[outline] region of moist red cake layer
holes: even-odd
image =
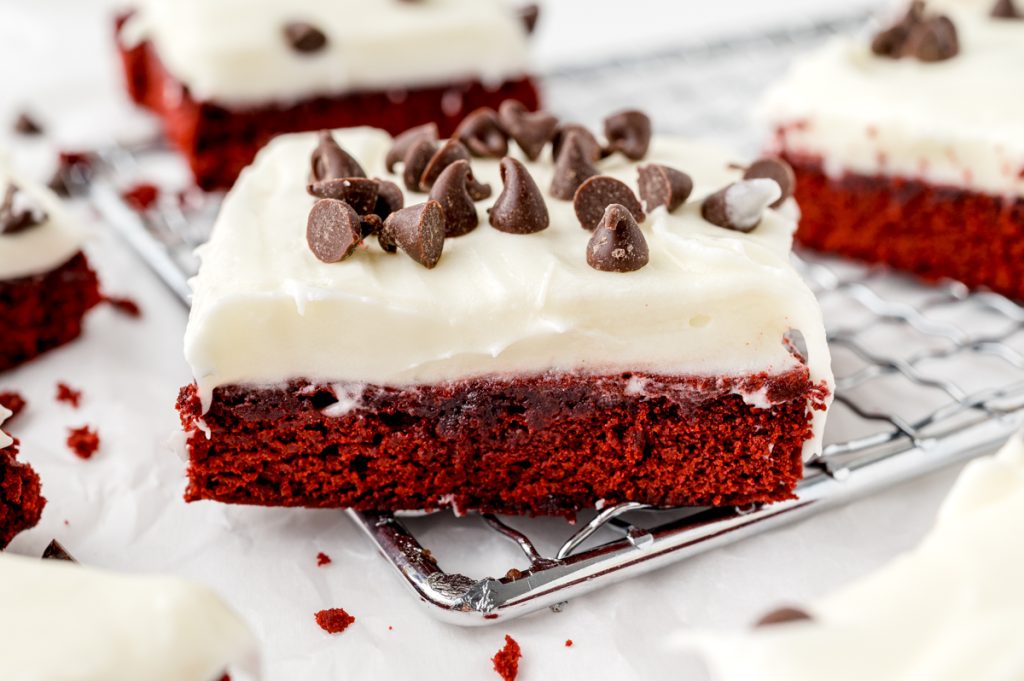
[[[5,331],[0,336],[0,371],[6,370],[31,359],[42,353],[74,339],[80,334],[83,317],[87,311],[101,300],[96,276],[81,251],[61,266],[42,274],[0,281],[0,319],[4,320]]]
[[[15,458],[18,452],[18,445],[16,440],[13,445],[0,450],[0,549],[5,548],[15,535],[20,532],[35,526],[38,522],[46,502],[42,496],[39,478],[33,469],[26,464],[18,462]]]
[[[536,87],[531,78],[512,80],[491,88],[478,81],[473,81],[401,90],[352,92],[337,96],[312,98],[292,104],[271,104],[242,108],[221,106],[214,102],[196,101],[184,86],[168,73],[148,42],[129,49],[119,47],[129,92],[134,101],[162,117],[167,136],[185,155],[198,185],[205,190],[231,187],[241,170],[253,160],[257,151],[273,137],[282,133],[370,125],[397,134],[411,127],[433,121],[438,124],[442,135],[449,136],[468,112],[483,106],[495,108],[506,99],[519,100],[532,111],[540,105]]]
[[[868,176],[849,173],[837,178],[825,174],[820,159],[790,154],[785,157],[793,166],[797,176],[796,196],[803,214],[796,236],[805,245],[818,250],[832,252],[913,272],[927,279],[953,278],[973,287],[985,287],[1017,299],[1024,299],[1024,199],[1010,199],[895,177]]]
[[[743,504],[789,499],[802,474],[802,445],[811,435],[809,409],[823,409],[827,388],[811,384],[806,367],[782,375],[729,378],[666,377],[634,374],[595,377],[560,375],[507,379],[477,379],[405,389],[375,386],[348,386],[343,405],[355,394],[357,405],[330,417],[324,413],[340,407],[333,387],[296,380],[286,387],[226,386],[215,389],[209,411],[203,414],[195,386],[183,387],[177,404],[188,438],[190,483],[185,498],[246,504],[371,509],[430,509],[453,506],[458,510],[568,516],[595,505],[634,501],[662,506]],[[773,407],[761,410],[745,403],[740,394],[766,390]]]

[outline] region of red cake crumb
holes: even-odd
[[[10,420],[20,413],[25,407],[27,403],[23,396],[14,391],[0,391],[0,405],[11,412]]]
[[[389,631],[393,631],[393,626],[391,625],[389,625],[388,628]]]
[[[88,426],[83,426],[79,428],[70,428],[67,440],[67,444],[74,454],[83,459],[90,459],[98,449],[100,444],[100,440],[98,434]]]
[[[349,626],[355,622],[355,618],[347,613],[344,609],[338,608],[332,608],[319,611],[315,615],[316,622],[322,629],[328,633],[333,634],[341,633],[346,630]]]
[[[16,439],[13,444],[0,450],[0,550],[4,549],[16,534],[37,525],[47,500],[42,496],[39,477],[29,465],[15,460],[18,453],[18,443]]]
[[[121,194],[122,199],[133,209],[138,212],[143,212],[147,210],[155,203],[159,196],[159,188],[151,183],[140,183],[133,186]]]
[[[317,555],[317,562],[318,568],[329,564],[333,561],[328,555],[320,551]]]
[[[565,647],[572,647],[573,645],[573,640],[571,639],[567,639],[565,642]]]
[[[57,392],[56,397],[57,401],[67,403],[75,408],[79,407],[81,396],[81,391],[77,390],[62,382],[57,384]]]
[[[137,318],[141,317],[142,313],[141,309],[137,302],[130,298],[117,296],[104,295],[101,301],[110,305],[117,311],[130,317]]]
[[[518,643],[510,636],[505,634],[505,645],[502,649],[498,651],[492,659],[494,669],[504,681],[515,681],[518,673],[519,660],[522,656],[521,649]]]

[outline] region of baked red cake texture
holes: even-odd
[[[336,634],[344,632],[349,626],[355,622],[355,618],[349,614],[342,608],[332,608],[319,611],[315,614],[315,619],[318,625],[326,632],[332,634]]]
[[[46,502],[42,495],[39,477],[29,465],[15,460],[18,453],[18,443],[16,439],[10,446],[0,449],[0,549],[5,548],[17,533],[35,526],[39,520]]]
[[[520,646],[517,641],[508,635],[505,635],[505,644],[502,649],[498,651],[492,659],[493,668],[504,681],[515,681],[518,675],[519,661],[522,655]]]
[[[83,427],[70,428],[66,442],[70,450],[77,456],[82,459],[90,459],[96,452],[100,445],[100,440],[98,435],[95,430],[88,426],[81,426]]]

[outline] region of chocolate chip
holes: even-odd
[[[385,180],[377,179],[378,191],[376,204],[373,212],[384,221],[392,212],[398,211],[404,207],[404,196],[399,186],[392,182]]]
[[[47,215],[43,209],[34,203],[31,197],[12,182],[9,182],[5,191],[3,200],[0,204],[0,234],[16,234],[42,224],[47,221]]]
[[[446,168],[436,180],[428,198],[439,203],[445,214],[445,237],[456,237],[469,233],[479,225],[479,219],[475,205],[467,189],[472,173],[469,162],[465,160],[458,160]]]
[[[610,176],[596,176],[588,179],[579,186],[573,197],[573,207],[582,227],[589,231],[593,231],[603,219],[608,206],[616,203],[627,208],[638,223],[643,222],[646,216],[638,198],[626,184]]]
[[[479,201],[490,197],[492,193],[492,189],[490,184],[481,182],[475,178],[471,172],[467,180],[467,192],[474,201]]]
[[[754,625],[757,628],[774,625],[802,621],[813,621],[811,615],[801,609],[790,607],[782,607],[769,612],[760,618]]]
[[[651,119],[644,113],[634,110],[626,110],[607,117],[604,122],[605,135],[608,141],[608,150],[620,152],[632,160],[642,160],[649,149],[652,133]]]
[[[555,199],[572,200],[577,190],[588,178],[598,175],[598,171],[592,164],[587,153],[589,142],[582,133],[572,130],[566,136],[555,163],[554,172],[549,192]]]
[[[17,117],[14,127],[15,132],[21,135],[30,136],[40,135],[43,131],[41,126],[28,114],[24,112]]]
[[[371,213],[375,209],[379,190],[377,181],[364,178],[341,178],[321,181],[309,184],[307,188],[308,193],[316,197],[340,200],[347,203],[360,215]]]
[[[363,238],[367,237],[374,234],[379,234],[382,228],[384,220],[376,214],[372,213],[360,216],[360,222],[361,234]]]
[[[378,239],[381,247],[390,252],[399,247],[412,259],[429,269],[434,267],[442,254],[446,229],[446,215],[440,203],[430,200],[425,203],[412,206],[396,211],[388,217],[379,233]]]
[[[468,114],[456,129],[453,136],[465,144],[472,155],[479,157],[500,158],[508,152],[507,134],[503,129],[494,110],[487,107],[482,107]]]
[[[420,180],[427,166],[437,150],[437,143],[426,137],[418,137],[407,150],[403,162],[403,181],[407,190],[414,192],[420,191]]]
[[[407,130],[395,137],[391,148],[387,153],[385,160],[387,171],[393,174],[395,164],[404,160],[410,148],[421,138],[425,138],[434,143],[440,138],[436,123],[427,123]]]
[[[742,232],[750,232],[760,224],[765,209],[779,199],[782,193],[780,187],[774,180],[765,178],[738,181],[707,197],[702,204],[702,214],[705,220],[720,227]]]
[[[284,28],[284,35],[290,46],[296,51],[302,53],[314,53],[325,47],[327,43],[326,35],[320,30],[309,22],[288,22]]]
[[[59,560],[74,563],[78,563],[63,546],[58,540],[54,539],[47,545],[41,557],[43,560]]]
[[[308,216],[306,237],[309,248],[318,259],[326,263],[334,263],[343,260],[351,255],[363,237],[360,217],[353,208],[343,201],[332,199],[320,199],[313,206]]]
[[[365,172],[356,160],[339,146],[329,130],[320,130],[319,135],[319,141],[311,157],[311,167],[310,182],[344,178],[366,178]]]
[[[520,17],[528,34],[534,34],[539,17],[540,11],[538,4],[531,3],[521,7],[519,10]]]
[[[782,194],[779,200],[771,204],[771,208],[777,208],[794,194],[796,184],[796,177],[793,169],[786,161],[776,158],[763,158],[750,165],[744,172],[743,179],[769,178],[775,181],[780,187]]]
[[[580,143],[584,152],[585,157],[590,161],[600,160],[603,156],[603,151],[595,136],[584,126],[572,122],[558,125],[552,138],[552,159],[557,162],[562,147],[569,134],[574,132],[578,134]]]
[[[619,204],[611,204],[606,209],[603,217],[590,239],[587,249],[587,263],[596,270],[614,272],[628,272],[642,269],[649,261],[648,243],[629,209]]]
[[[470,160],[471,157],[469,151],[463,143],[457,139],[449,139],[433,154],[421,174],[419,182],[419,189],[423,192],[429,192],[434,183],[446,167],[458,160]]]
[[[660,206],[665,206],[668,212],[672,212],[682,205],[692,192],[693,182],[688,174],[665,165],[655,164],[651,164],[638,167],[638,184],[640,196],[643,201],[647,211],[651,211]]]
[[[993,18],[1008,19],[1020,19],[1024,17],[1017,8],[1013,0],[997,0],[990,13]]]
[[[924,62],[935,62],[942,61],[955,57],[959,52],[959,42],[956,28],[951,19],[945,16],[936,16],[926,20],[912,29],[904,49],[906,53]]]
[[[527,234],[541,231],[549,227],[549,214],[541,191],[524,165],[516,159],[507,156],[500,162],[500,172],[504,188],[489,212],[489,222],[495,229],[512,234]]]
[[[531,112],[520,102],[516,100],[505,100],[498,109],[498,119],[500,124],[523,151],[527,158],[534,162],[539,157],[544,147],[553,137],[558,124],[558,118],[546,112]]]

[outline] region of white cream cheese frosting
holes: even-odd
[[[1024,560],[1024,444],[1016,437],[997,455],[970,463],[941,508],[934,528],[916,549],[809,608],[814,620],[775,625],[745,632],[684,635],[680,637],[685,648],[701,652],[711,667],[715,681],[821,681],[863,681],[867,679],[890,681],[1007,681],[1024,679],[1024,581],[1021,577]]]
[[[13,443],[13,439],[5,432],[0,428],[0,449],[4,449],[8,447]],[[0,405],[0,426],[1,428],[5,421],[12,415],[11,411]]]
[[[835,177],[847,172],[918,179],[931,184],[961,187],[981,193],[1010,198],[1024,197],[1024,101],[1021,68],[1024,63],[1024,21],[991,18],[989,13],[996,0],[929,0],[926,11],[947,14],[957,26],[960,54],[944,61],[928,63],[911,58],[891,59],[872,54],[870,34],[836,38],[817,52],[798,59],[788,76],[770,91],[759,107],[759,117],[772,128],[785,130],[777,143],[788,151],[821,157],[826,172]],[[909,3],[899,3],[903,12]]]
[[[33,204],[45,211],[47,218],[43,223],[13,234],[0,233],[0,281],[40,274],[51,270],[65,263],[80,251],[86,237],[84,229],[66,211],[60,199],[48,188],[16,175],[4,164],[0,162],[0,199],[10,183],[14,182],[20,190],[26,194]]]
[[[309,158],[318,141],[315,133],[279,137],[264,149],[227,196],[209,242],[199,250],[202,264],[193,284],[194,298],[184,348],[206,407],[215,387],[227,384],[279,384],[298,377],[321,383],[359,383],[405,386],[490,375],[534,375],[550,372],[614,373],[632,371],[671,375],[736,377],[761,372],[780,375],[799,364],[782,340],[792,328],[803,334],[812,381],[832,385],[829,355],[818,303],[789,262],[794,221],[790,204],[782,211],[767,211],[761,224],[748,235],[714,226],[701,217],[700,199],[741,176],[729,163],[736,160],[720,150],[672,138],[655,138],[645,162],[664,163],[688,172],[695,180],[694,198],[670,214],[660,207],[641,225],[650,249],[650,264],[631,273],[601,272],[587,265],[586,250],[590,234],[581,227],[570,202],[553,199],[546,193],[554,170],[548,150],[533,164],[520,156],[546,197],[551,227],[529,236],[503,233],[488,225],[486,211],[502,189],[498,160],[473,159],[474,176],[492,185],[493,197],[476,203],[481,226],[465,236],[446,239],[439,264],[430,271],[402,254],[388,255],[374,242],[340,263],[328,264],[315,259],[305,240],[306,220],[314,200],[305,192]],[[359,128],[335,132],[335,139],[362,164],[369,176],[401,180],[387,173],[383,163],[392,138],[377,129]],[[616,155],[598,162],[600,172],[623,180],[636,191],[637,163]],[[815,412],[818,435],[807,451],[819,448],[823,414]],[[426,201],[426,195],[406,192],[406,206]]]
[[[120,41],[129,46],[148,40],[168,72],[187,88],[194,99],[229,105],[291,102],[321,95],[332,95],[361,90],[399,90],[409,87],[439,85],[473,79],[495,85],[526,73],[528,35],[516,8],[506,0],[236,0],[135,0],[135,13],[121,31]],[[284,25],[294,21],[309,22],[328,37],[324,48],[312,54],[293,51],[284,37]]]
[[[234,664],[253,674],[258,644],[245,623],[209,590],[176,578],[118,575],[62,561],[33,559],[0,553],[0,678],[8,681],[215,681]]]

